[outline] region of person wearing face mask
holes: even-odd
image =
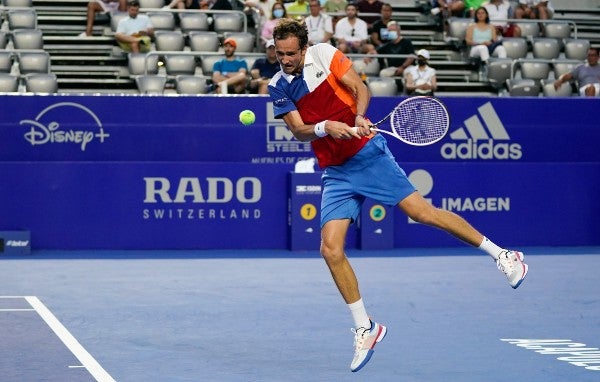
[[[286,9],[283,4],[279,2],[275,2],[271,9],[271,13],[272,17],[264,23],[261,33],[262,46],[265,46],[266,42],[273,39],[273,31],[275,27],[281,19],[289,17],[287,15]]]
[[[388,58],[379,58],[381,69],[379,74],[382,77],[402,77],[406,68],[412,65],[414,61],[414,47],[410,39],[403,37],[400,32],[400,25],[395,21],[390,21],[387,25],[388,32],[387,39],[384,44],[377,48],[372,45],[367,54],[375,54],[398,55],[398,57]],[[399,91],[403,86],[401,78],[396,81]],[[367,63],[370,58],[365,58]]]
[[[406,85],[406,90],[408,95],[424,95],[433,96],[437,86],[436,71],[428,65],[428,61],[430,58],[430,52],[424,49],[417,51],[417,65],[414,65],[407,68],[404,73]]]

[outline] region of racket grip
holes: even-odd
[[[355,133],[357,133],[358,129],[358,128],[357,126],[353,126],[352,128],[351,126],[351,130]]]

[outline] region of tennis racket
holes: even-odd
[[[408,144],[418,146],[423,146],[432,144],[442,139],[448,131],[450,122],[449,114],[444,104],[436,98],[425,96],[416,96],[405,99],[401,102],[384,118],[371,126],[371,130],[376,131],[390,135]],[[391,131],[378,128],[388,119],[390,120],[390,125]]]

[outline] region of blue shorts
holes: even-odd
[[[358,217],[363,201],[368,197],[383,204],[392,206],[397,204],[415,191],[415,187],[410,183],[403,169],[401,169],[387,146],[387,141],[381,134],[377,134],[353,157],[344,164],[337,166],[328,166],[322,175],[323,187],[321,206],[321,227],[328,221],[338,219],[349,219],[353,222]]]

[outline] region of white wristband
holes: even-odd
[[[327,121],[323,121],[318,123],[314,125],[314,132],[317,137],[323,137],[329,134],[325,131],[325,125]]]

